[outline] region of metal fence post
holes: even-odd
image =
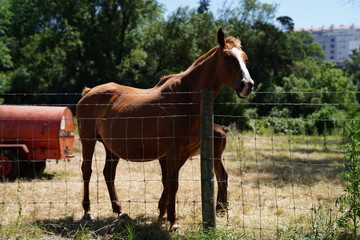
[[[213,94],[210,89],[201,89],[201,143],[200,147],[201,163],[201,181],[202,203],[202,212],[203,224],[205,229],[211,228],[216,226],[215,204],[214,187],[214,166],[213,147],[214,143],[213,132],[213,126],[214,122],[213,113],[213,99],[212,101]]]

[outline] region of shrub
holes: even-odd
[[[339,225],[347,230],[351,230],[354,239],[357,239],[357,231],[360,220],[360,128],[358,124],[354,120],[350,127],[350,141],[342,147],[348,151],[345,153],[345,157],[348,161],[344,164],[340,166],[343,168],[342,175],[343,179],[347,182],[347,186],[344,190],[344,194],[343,194],[337,198],[336,202],[339,207],[340,212],[343,214],[338,220]]]

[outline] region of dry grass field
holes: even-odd
[[[228,142],[223,159],[224,164],[229,176],[229,209],[225,216],[217,216],[217,227],[227,231],[236,232],[251,239],[272,239],[291,230],[306,231],[316,223],[320,208],[322,216],[334,218],[337,214],[335,201],[344,187],[340,177],[340,171],[337,166],[344,158],[340,148],[343,141],[342,137],[326,136],[257,135],[251,132],[240,134],[234,130],[228,133]],[[0,182],[0,222],[4,235],[16,236],[23,234],[19,232],[11,234],[6,226],[11,226],[16,222],[36,223],[36,225],[44,225],[50,235],[58,238],[65,234],[50,230],[61,228],[63,232],[76,230],[71,229],[70,223],[76,224],[80,222],[83,212],[81,205],[82,193],[80,143],[77,139],[75,143],[76,156],[68,161],[48,161],[43,177],[36,179],[19,179],[15,182]],[[125,211],[136,221],[144,225],[150,225],[157,221],[157,205],[162,189],[159,162],[135,163],[120,161],[117,170],[116,186]],[[198,229],[201,223],[201,203],[199,157],[188,160],[181,171],[179,189],[177,196],[177,215],[184,231]],[[93,213],[98,221],[103,221],[103,227],[117,218],[112,213],[107,190],[102,173],[104,162],[104,150],[98,142],[93,162],[93,171],[90,188]]]

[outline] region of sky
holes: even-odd
[[[360,0],[259,0],[260,2],[265,3],[278,4],[276,16],[289,16],[294,20],[295,28],[318,28],[324,26],[341,26],[360,25]],[[192,8],[197,8],[198,6],[199,0],[158,0],[159,3],[164,4],[166,11],[165,16],[168,15],[181,6],[183,7],[188,6]],[[225,1],[223,0],[211,0],[210,5],[210,9],[215,15],[222,6]],[[227,2],[236,4],[239,0],[227,0]]]

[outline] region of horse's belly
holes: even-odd
[[[136,139],[126,139],[124,140],[120,140],[112,141],[105,143],[106,145],[114,154],[123,159],[135,162],[140,162],[151,161],[162,157],[166,154],[163,148],[160,148],[160,144],[158,140]]]
[[[136,119],[131,120],[121,121],[113,121],[105,120],[98,127],[100,135],[103,140],[106,147],[113,153],[119,157],[131,161],[137,161],[141,162],[145,161],[149,161],[163,157],[166,153],[166,149],[171,146],[170,142],[172,137],[172,133],[166,130],[164,123],[161,129],[158,129],[158,123],[153,119],[140,120]]]

